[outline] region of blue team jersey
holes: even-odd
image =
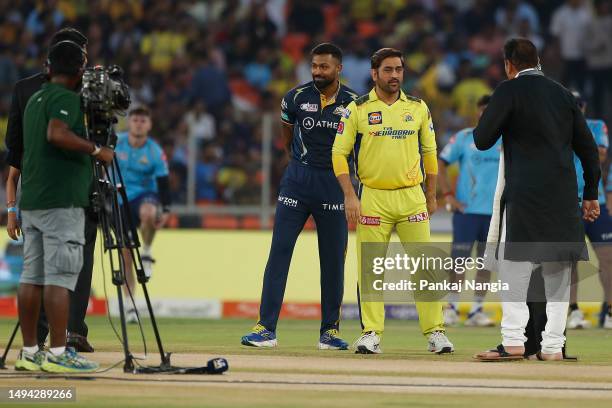
[[[598,147],[603,147],[607,149],[609,146],[607,128],[605,124],[602,120],[587,119],[586,122],[591,132]],[[576,170],[579,200],[582,201],[583,193],[585,184],[583,176],[583,168],[578,158],[574,153],[574,162]],[[598,188],[598,200],[600,204],[605,204],[606,200],[603,180],[600,180]],[[610,180],[610,175],[607,179]]]
[[[157,185],[156,178],[168,175],[168,167],[165,155],[159,144],[149,137],[143,146],[139,148],[135,148],[129,145],[127,131],[118,135],[118,140],[115,150],[115,154],[123,179],[129,202],[145,193],[157,193]]]
[[[459,174],[456,189],[456,199],[465,206],[464,213],[471,214],[492,215],[494,195],[496,187],[501,148],[501,137],[493,147],[485,151],[478,150],[474,143],[473,128],[467,128],[457,133],[443,149],[439,158],[448,164],[457,162],[459,166]]]
[[[331,150],[335,137],[338,125],[347,105],[359,96],[349,88],[341,84],[334,102],[322,108],[322,95],[312,82],[299,86],[289,91],[281,101],[281,119],[285,124],[293,125],[292,158],[304,164],[321,168],[332,168],[331,155]]]

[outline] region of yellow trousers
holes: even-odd
[[[380,243],[376,247],[384,247],[385,254],[394,226],[399,236],[400,240],[403,244],[426,242],[430,242],[430,227],[425,198],[421,185],[395,190],[378,190],[362,185],[360,189],[361,215],[360,222],[357,226],[358,284],[359,304],[362,329],[363,333],[373,331],[380,335],[384,330],[384,322],[385,318],[384,301],[362,301],[362,245],[369,243]],[[423,302],[415,301],[420,327],[425,336],[434,331],[444,331],[443,307],[444,303],[440,301],[429,301]]]

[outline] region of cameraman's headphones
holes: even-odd
[[[47,53],[47,57],[45,63],[45,74],[49,76],[50,70],[50,64],[51,66],[50,56],[53,51],[60,46],[67,45],[71,46],[78,49],[81,53],[81,56],[83,60],[83,64],[82,68],[84,68],[86,64],[86,59],[87,53],[84,47],[81,46],[77,43],[71,40],[62,40],[52,45],[49,49]]]

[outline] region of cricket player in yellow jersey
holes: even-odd
[[[437,209],[436,196],[437,159],[435,136],[430,113],[424,101],[405,94],[401,89],[404,71],[404,61],[401,51],[390,48],[382,48],[371,57],[371,75],[376,87],[367,94],[349,104],[338,127],[332,151],[333,168],[345,196],[345,211],[348,221],[357,223],[358,289],[362,334],[355,343],[356,353],[369,354],[381,353],[380,341],[384,328],[385,311],[383,301],[363,301],[361,253],[363,243],[388,243],[394,226],[402,242],[430,242],[429,216]],[[445,335],[443,319],[443,301],[417,302],[416,306],[422,331],[428,338],[428,350],[439,354],[454,352],[454,347]],[[353,152],[356,172],[360,182],[358,198],[350,180],[347,156]],[[425,176],[421,169],[421,162],[425,171]]]

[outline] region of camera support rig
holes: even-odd
[[[94,185],[92,203],[93,209],[98,215],[103,238],[104,251],[108,253],[112,277],[112,283],[116,286],[121,326],[122,345],[124,354],[124,372],[162,372],[175,370],[170,363],[170,353],[165,353],[155,318],[146,284],[149,278],[145,274],[139,250],[140,244],[137,230],[132,218],[122,176],[116,158],[107,165],[93,158]],[[96,143],[114,149],[117,141],[113,126],[117,121],[114,112],[123,111],[129,107],[130,101],[128,90],[122,79],[122,69],[116,66],[107,69],[97,66],[86,70],[83,76],[83,87],[81,95],[85,120],[86,138]],[[129,251],[129,257],[143,291],[161,360],[160,367],[135,367],[134,358],[129,349],[122,285],[126,284],[125,276],[126,258],[123,250]]]

